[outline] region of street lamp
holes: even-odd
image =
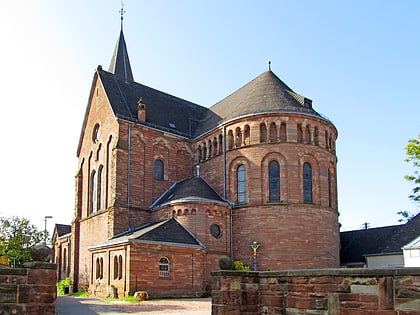
[[[253,270],[256,271],[257,269],[257,249],[261,246],[258,242],[254,240],[251,245],[248,245],[252,248],[253,252]]]
[[[45,237],[44,242],[46,246],[47,237],[48,233],[47,235],[47,220],[53,218],[52,216],[45,216],[44,219],[44,227]]]

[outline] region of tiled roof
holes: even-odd
[[[341,264],[343,265],[355,263],[365,263],[365,256],[383,254],[402,253],[402,247],[420,235],[420,214],[405,224],[401,225],[383,227],[361,230],[342,232],[340,234],[341,245],[340,256]]]
[[[206,248],[194,236],[191,232],[190,232],[175,219],[171,218],[166,220],[140,226],[134,229],[115,236],[104,243],[92,246],[90,249],[100,248],[107,246],[111,246],[115,244],[135,242],[154,243],[167,244],[167,245],[191,247],[196,248]]]
[[[173,185],[156,200],[156,202],[151,205],[151,208],[159,207],[173,202],[180,201],[189,202],[187,201],[200,202],[204,202],[208,201],[220,203],[227,203],[224,199],[219,196],[201,177],[197,176],[187,180],[177,182]]]
[[[57,224],[55,224],[55,228],[57,232],[57,236],[60,237],[67,234],[71,233],[71,225]]]

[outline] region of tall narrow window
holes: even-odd
[[[164,257],[162,257],[159,262],[159,277],[162,278],[170,278],[170,262],[168,258]]]
[[[114,280],[118,279],[118,272],[119,268],[118,263],[118,258],[115,254],[114,259],[114,269],[113,267]]]
[[[332,197],[332,171],[330,170],[328,170],[328,195],[329,207],[331,207],[333,206]]]
[[[100,268],[100,279],[103,279],[103,260],[102,256],[99,260]]]
[[[269,129],[269,141],[271,142],[275,142],[277,139],[277,127],[275,123],[274,122],[270,124]]]
[[[95,170],[91,172],[91,185],[90,192],[91,190],[90,199],[90,212],[92,213],[96,212],[97,208],[97,193],[98,195],[97,186],[97,174]]]
[[[280,166],[278,162],[276,161],[271,161],[269,164],[269,201],[272,202],[279,202],[280,200]]]
[[[245,165],[241,164],[237,169],[237,203],[240,204],[245,204],[246,202],[246,170]]]
[[[121,281],[122,277],[123,263],[122,259],[122,255],[119,255],[118,260],[118,279],[120,279]]]
[[[101,165],[98,170],[97,179],[97,206],[96,210],[98,211],[102,209],[103,207],[103,166]]]
[[[310,164],[308,163],[304,163],[303,166],[303,191],[304,203],[313,203],[312,192],[312,169]]]
[[[65,247],[63,250],[63,272],[66,277],[67,274],[67,251]]]
[[[265,124],[263,122],[260,126],[260,142],[262,143],[267,141],[267,129]]]
[[[157,159],[154,163],[154,179],[159,180],[163,180],[164,178],[164,164],[161,160]]]

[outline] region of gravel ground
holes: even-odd
[[[169,314],[198,315],[211,315],[211,298],[177,299],[148,300],[137,303],[121,302],[111,302],[109,303],[97,298],[73,297],[64,296],[64,297],[57,297],[57,315],[95,315],[93,314],[102,315],[131,314],[153,315],[162,314],[160,315]]]

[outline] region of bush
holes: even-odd
[[[68,278],[62,280],[58,282],[56,286],[57,286],[57,295],[62,295],[67,294],[69,293],[70,281],[69,277],[66,277]]]
[[[239,260],[235,260],[233,263],[233,269],[236,270],[250,271],[250,266],[245,263],[244,262]]]

